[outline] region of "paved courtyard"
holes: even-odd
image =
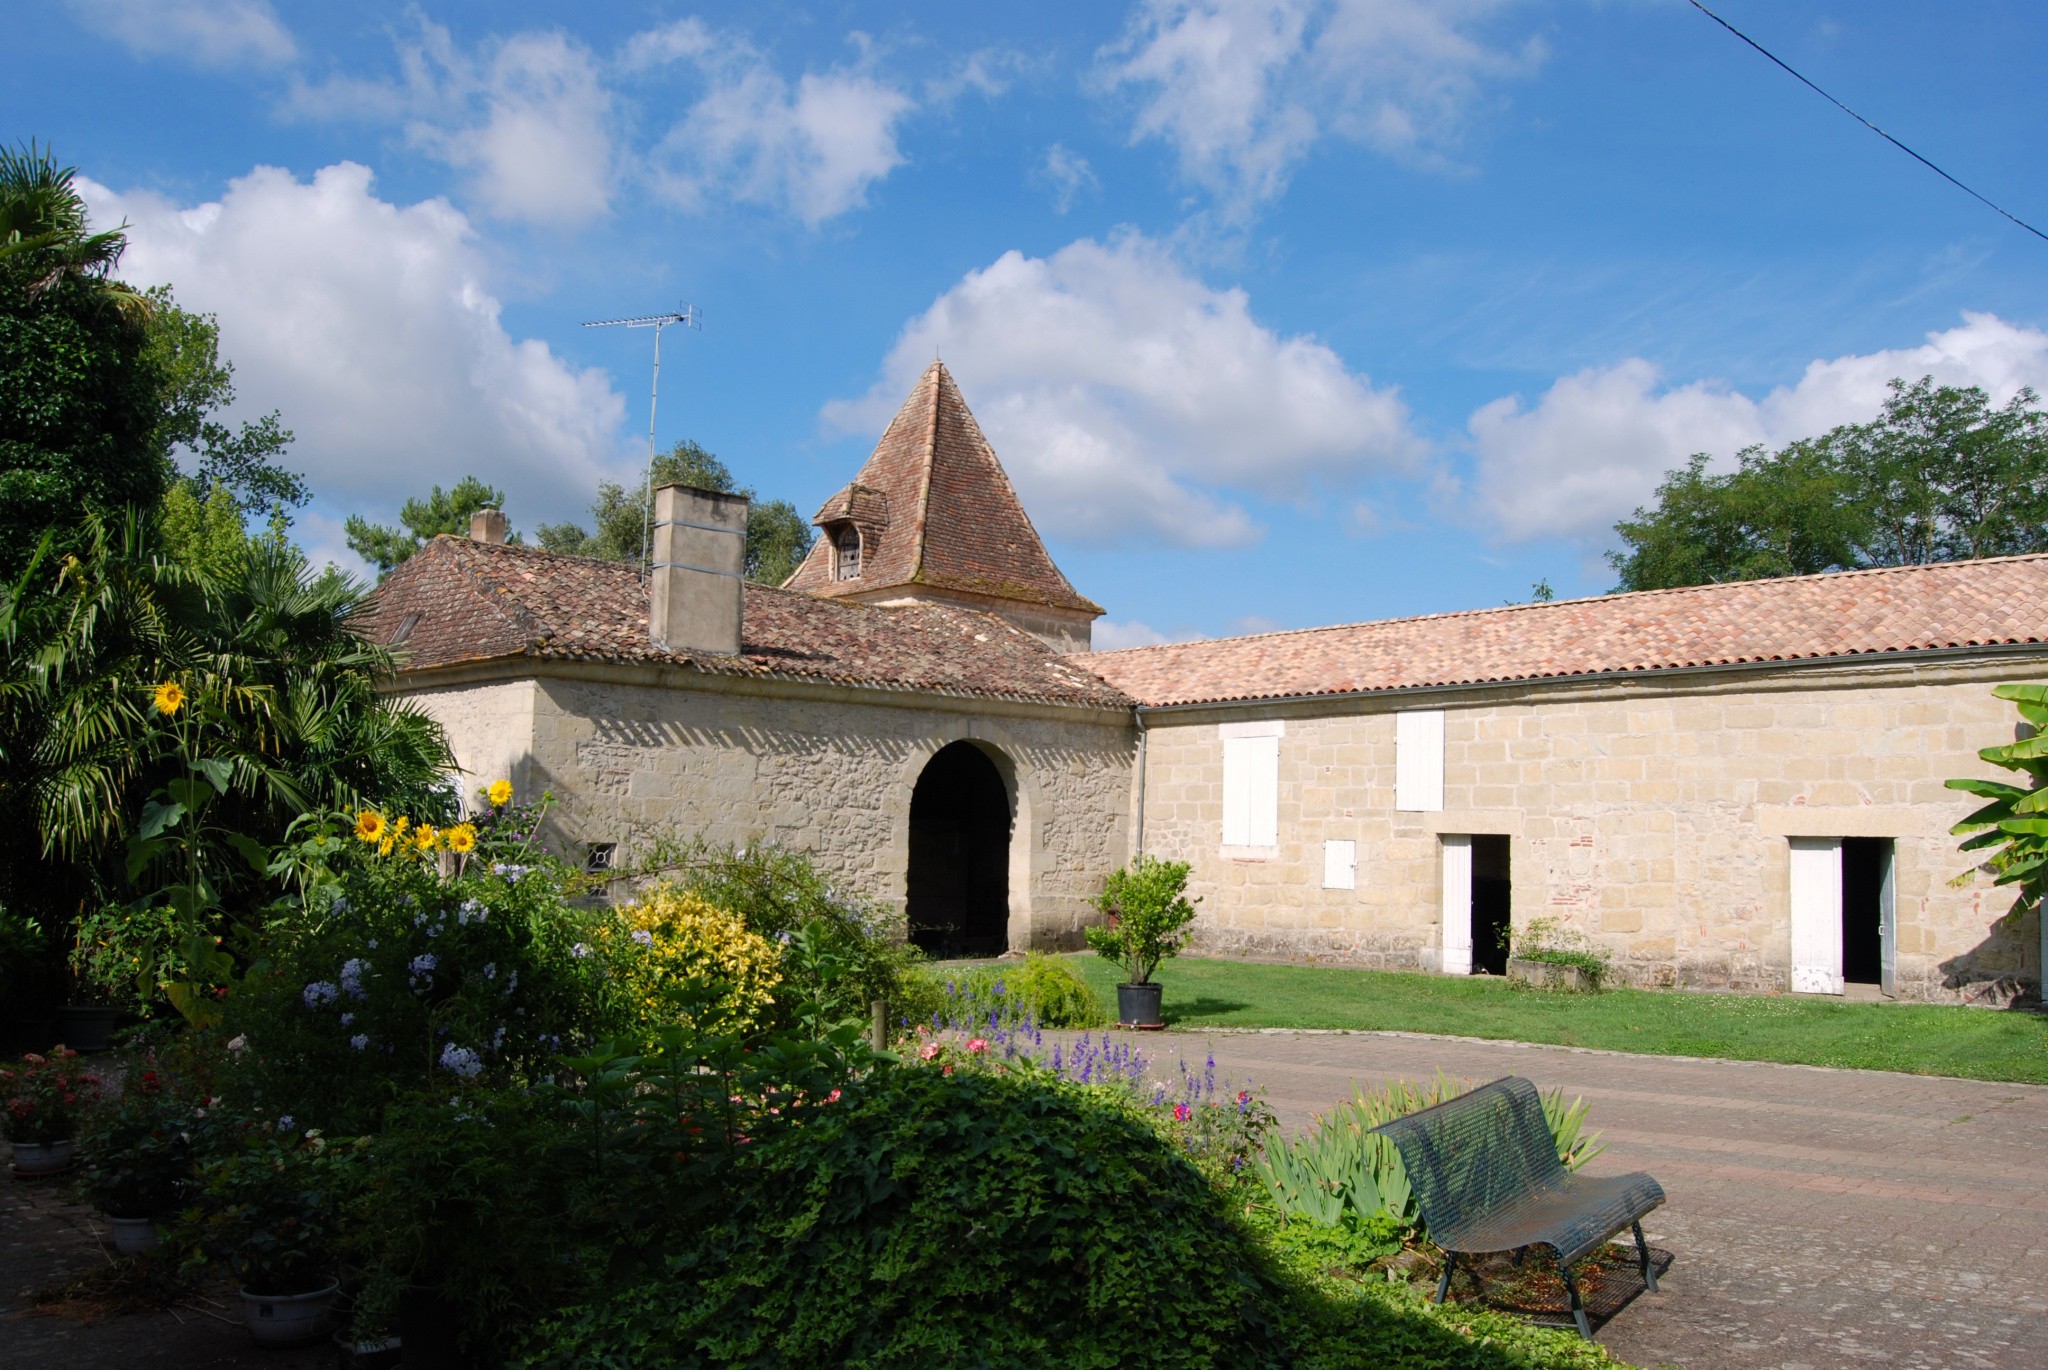
[[[1648,1170],[1670,1198],[1644,1225],[1652,1242],[1676,1257],[1658,1295],[1642,1294],[1599,1332],[1599,1340],[1621,1358],[1642,1366],[1814,1368],[1845,1365],[2048,1367],[2048,1088],[1763,1064],[1676,1059],[1387,1033],[1189,1032],[1148,1041],[1154,1056],[1199,1062],[1205,1047],[1215,1053],[1220,1076],[1262,1084],[1286,1126],[1297,1126],[1360,1086],[1444,1072],[1483,1080],[1514,1073],[1586,1098],[1608,1148],[1588,1173]]]

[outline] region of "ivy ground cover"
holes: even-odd
[[[2048,1084],[2048,1024],[2039,1014],[1948,1006],[1842,1002],[1814,998],[1617,989],[1595,994],[1563,994],[1513,987],[1492,977],[1454,977],[1310,965],[1270,964],[1184,956],[1161,967],[1155,977],[1164,987],[1164,1017],[1170,1028],[1276,1028],[1410,1031],[1655,1054],[1763,1061]],[[1072,958],[1107,1006],[1115,1003],[1116,968],[1091,955]]]

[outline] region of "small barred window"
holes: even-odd
[[[847,580],[858,578],[861,574],[861,538],[858,529],[849,523],[841,526],[834,535],[833,540],[835,555],[835,580]]]

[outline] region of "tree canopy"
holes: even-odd
[[[1895,379],[1879,416],[1771,451],[1759,446],[1741,451],[1734,472],[1711,473],[1708,454],[1697,454],[1660,484],[1654,502],[1615,526],[1624,548],[1607,555],[1627,591],[1863,568],[1925,563],[2048,550],[2048,415],[2030,388],[1998,408],[1980,388],[1937,387],[1927,376],[1914,384]]]
[[[163,412],[163,364],[151,346],[149,301],[111,278],[126,243],[123,229],[91,233],[85,204],[74,186],[76,172],[35,146],[0,149],[0,578],[18,576],[47,529],[74,527],[81,511],[114,516],[125,506],[154,507],[175,473],[157,438]]]
[[[347,546],[379,569],[380,575],[407,559],[430,539],[441,534],[467,536],[472,515],[481,508],[503,508],[504,492],[466,474],[446,493],[436,484],[425,499],[409,498],[401,508],[398,526],[374,524],[358,515],[349,515],[344,526]],[[507,540],[514,543],[521,541],[518,532],[511,532]]]
[[[808,552],[815,534],[790,502],[780,500],[761,502],[753,489],[739,486],[729,468],[717,456],[687,438],[654,459],[652,485],[681,484],[718,492],[743,495],[751,501],[745,544],[745,576],[751,581],[778,585],[790,576]],[[551,551],[640,564],[644,552],[648,513],[646,488],[602,482],[589,512],[596,531],[587,531],[578,523],[544,524],[535,531],[538,543]]]

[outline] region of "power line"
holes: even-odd
[[[1688,0],[1693,6],[1777,66],[1844,112],[1941,177],[2021,228],[2048,242],[2048,235],[1992,201],[1833,96],[1698,0]]]

